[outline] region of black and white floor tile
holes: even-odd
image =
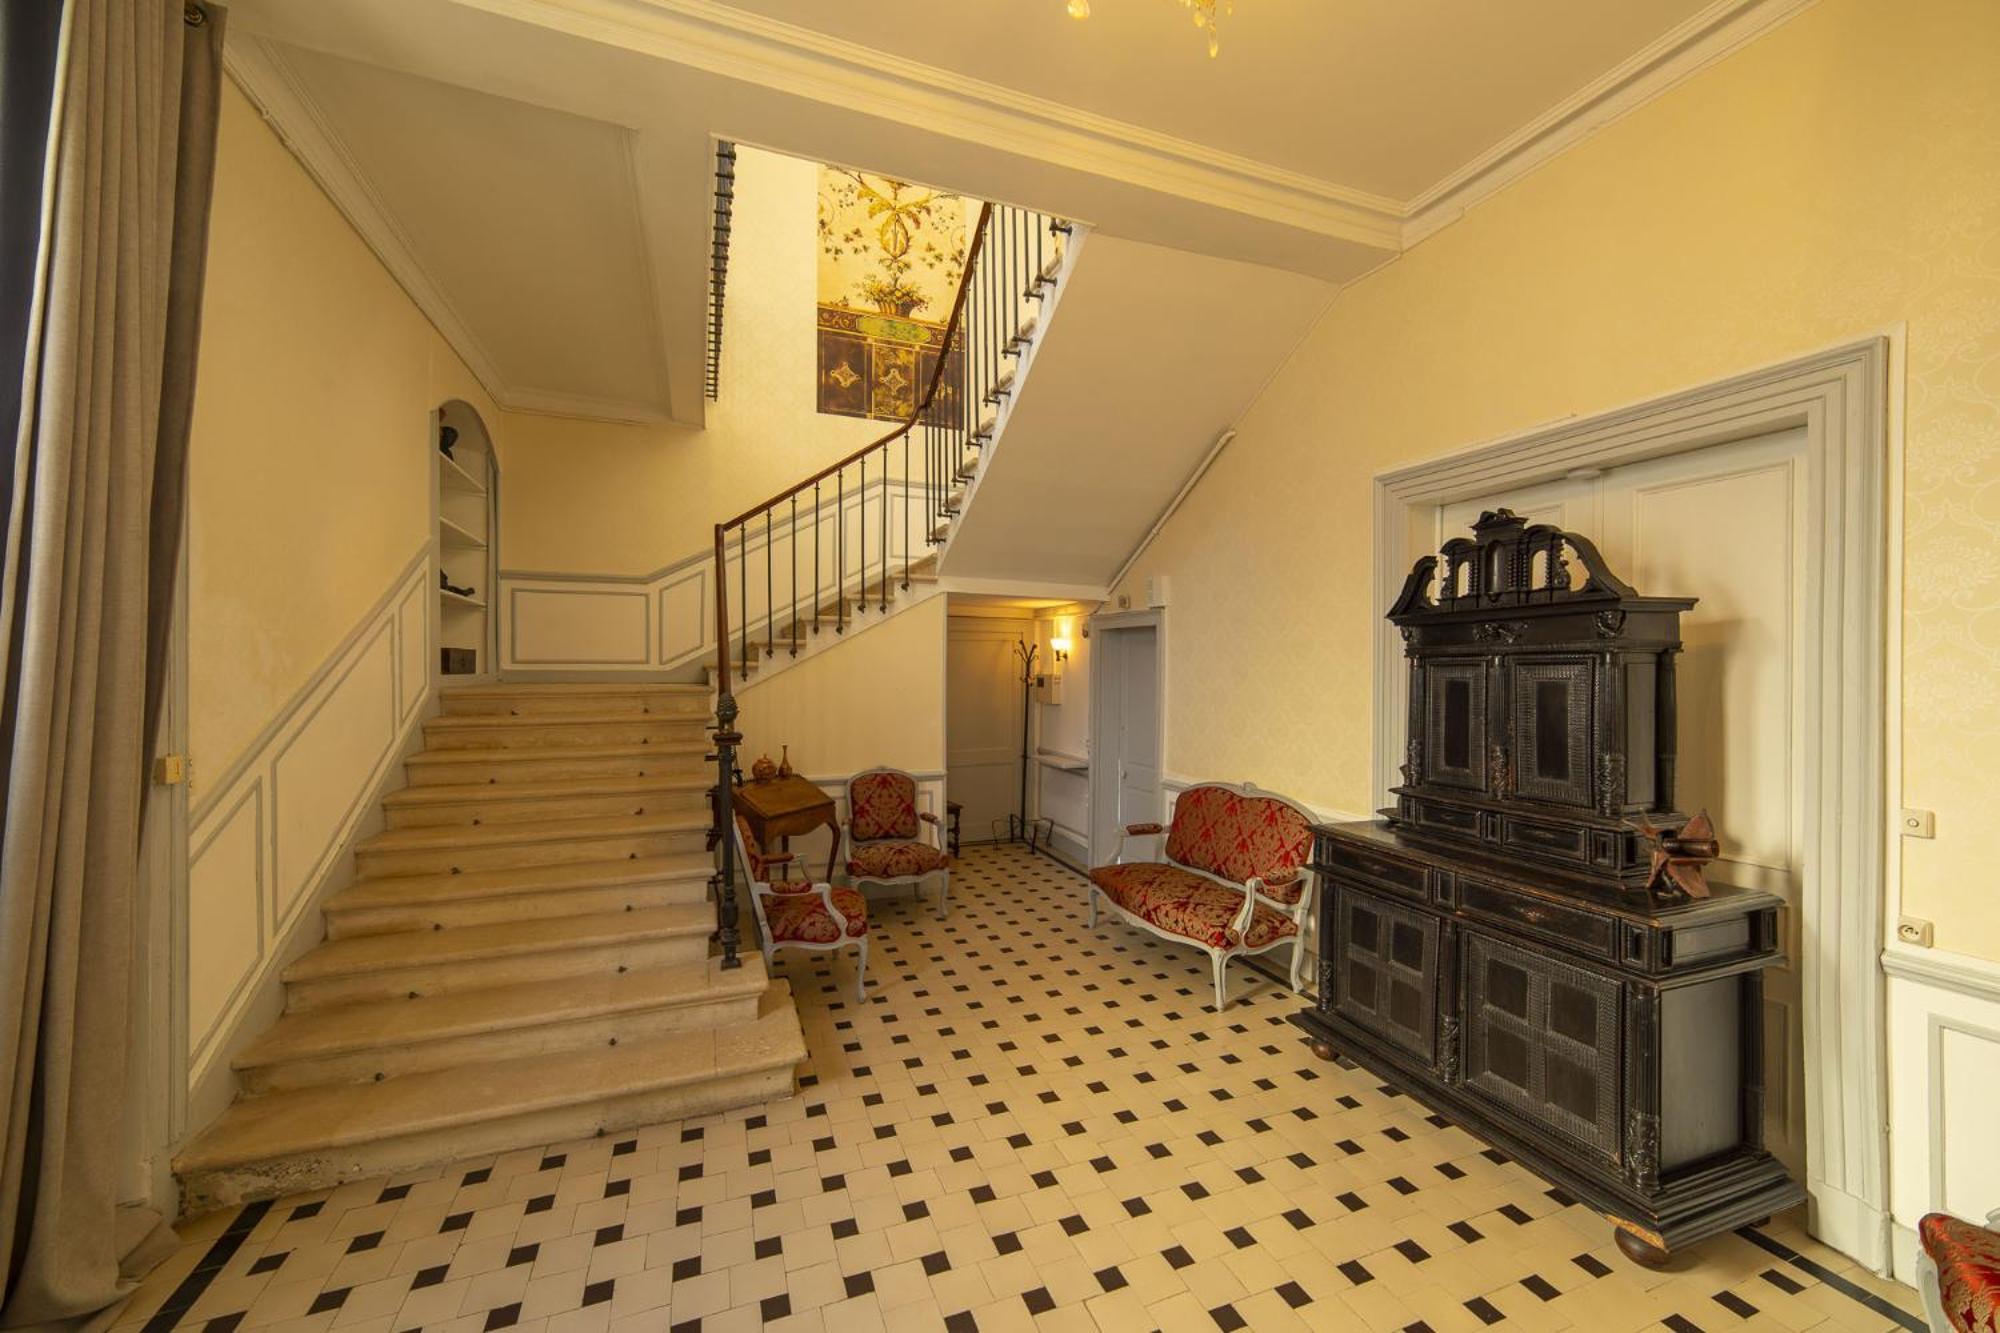
[[[1087,929],[1081,877],[1018,848],[970,848],[953,875],[951,917],[902,895],[871,898],[874,938],[866,1003],[853,1000],[852,955],[779,953],[777,971],[793,984],[811,1055],[793,1099],[246,1207],[189,1223],[183,1250],[152,1276],[119,1317],[120,1330],[599,1331],[866,1330],[1478,1330],[1871,1330],[1920,1327],[1913,1293],[1814,1243],[1793,1217],[1705,1243],[1662,1272],[1636,1268],[1617,1255],[1604,1220],[1363,1070],[1315,1061],[1286,1017],[1300,1001],[1242,966],[1231,968],[1231,1008],[1212,1011],[1206,959],[1109,920]]]

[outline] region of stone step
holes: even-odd
[[[767,980],[762,957],[752,950],[738,969],[723,971],[717,958],[634,972],[569,977],[497,988],[352,1004],[285,1015],[232,1061],[243,1091],[250,1095],[337,1083],[360,1083],[489,1061],[626,1044],[694,1028],[717,1028],[754,1020]]]
[[[433,784],[389,792],[383,803],[388,825],[392,829],[448,825],[475,825],[609,815],[676,814],[697,815],[706,810],[713,781],[693,774],[687,776],[642,778],[622,776],[498,784],[491,783]]]
[[[704,902],[715,861],[705,852],[674,856],[556,864],[454,874],[385,877],[357,881],[323,902],[329,940],[405,931],[426,931]]]
[[[779,982],[768,987],[756,1020],[726,1027],[675,1032],[643,1041],[480,1063],[362,1083],[319,1086],[242,1098],[184,1148],[174,1161],[189,1214],[485,1154],[712,1113],[791,1094],[795,1067],[807,1054],[788,987]]]
[[[543,749],[471,748],[426,751],[406,759],[406,770],[413,786],[532,783],[566,779],[678,777],[714,773],[706,758],[711,748],[705,739],[671,744],[553,747]]]
[[[625,746],[700,743],[709,724],[706,713],[673,716],[602,713],[566,715],[498,716],[471,715],[434,717],[423,723],[427,750],[460,749]]]
[[[447,688],[440,692],[442,711],[447,716],[559,716],[575,714],[695,715],[706,716],[710,709],[710,693],[698,685],[630,682],[522,684],[502,683]]]
[[[444,825],[389,830],[362,840],[355,849],[357,873],[363,878],[467,872],[525,866],[624,859],[701,851],[706,848],[709,819],[704,814],[686,814],[599,816],[537,821],[506,822],[479,826]]]
[[[302,1013],[341,1004],[443,994],[566,977],[609,974],[697,961],[705,958],[716,917],[704,903],[471,926],[456,929],[366,935],[322,943],[283,970],[288,1012]]]

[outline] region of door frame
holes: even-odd
[[[1089,750],[1090,860],[1093,865],[1104,865],[1116,857],[1120,840],[1115,827],[1107,829],[1105,810],[1116,820],[1118,777],[1115,765],[1102,760],[1107,753],[1106,704],[1112,681],[1119,675],[1117,654],[1124,649],[1110,647],[1117,632],[1149,628],[1154,631],[1156,748],[1163,792],[1168,769],[1165,745],[1167,735],[1168,665],[1166,614],[1162,607],[1143,610],[1103,612],[1088,617],[1087,631],[1094,639],[1091,667]]]
[[[1415,511],[1505,488],[1546,482],[1581,468],[1607,468],[1804,427],[1809,483],[1806,605],[1823,628],[1807,638],[1802,682],[1807,692],[1805,883],[1801,885],[1802,939],[1811,942],[1801,964],[1807,1181],[1813,1234],[1881,1273],[1890,1262],[1885,978],[1880,963],[1896,866],[1888,855],[1888,771],[1900,751],[1899,710],[1887,706],[1899,659],[1901,540],[1901,434],[1902,332],[1898,329],[1640,404],[1536,430],[1374,476],[1374,578],[1380,611],[1387,611],[1418,552],[1410,541]],[[1374,626],[1372,774],[1380,797],[1400,779],[1407,685],[1402,643],[1378,613]]]

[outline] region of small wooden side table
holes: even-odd
[[[956,859],[960,854],[960,826],[962,811],[962,803],[955,801],[947,801],[947,812],[948,822],[947,826],[948,848],[949,854]]]
[[[783,839],[787,851],[790,836],[806,833],[823,826],[833,835],[826,875],[830,882],[838,862],[841,840],[835,800],[814,784],[796,775],[762,782],[749,782],[733,789],[733,806],[741,811],[760,845],[769,850],[775,839]]]

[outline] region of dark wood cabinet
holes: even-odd
[[[1410,745],[1402,784],[1384,820],[1316,828],[1321,970],[1316,1004],[1297,1018],[1323,1056],[1341,1051],[1468,1126],[1613,1220],[1623,1251],[1638,1262],[1663,1262],[1671,1250],[1797,1204],[1804,1192],[1762,1145],[1762,971],[1779,961],[1777,896],[1660,874],[1688,817],[1673,810],[1674,704],[1671,669],[1687,599],[1642,598],[1608,573],[1586,540],[1501,514],[1483,516],[1474,540],[1447,544],[1442,561],[1421,562],[1390,617],[1403,629],[1411,665]],[[1571,580],[1569,557],[1585,565],[1587,581]]]

